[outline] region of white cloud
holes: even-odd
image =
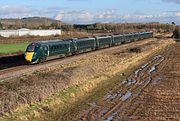
[[[147,20],[151,20],[157,17],[153,15],[139,14],[128,14],[123,16],[122,17],[123,21],[132,22],[136,22],[134,21],[140,22],[144,22],[142,21],[147,22]]]
[[[172,2],[178,4],[180,4],[180,0],[163,0],[161,1],[168,2]]]
[[[125,22],[155,22],[168,23],[175,22],[176,24],[180,24],[180,12],[178,11],[172,11],[170,12],[163,12],[156,15],[146,14],[129,14],[122,16],[122,21]]]
[[[95,18],[102,19],[106,19],[115,18],[116,11],[114,9],[110,9],[108,10],[98,11],[95,16]]]
[[[175,13],[175,16],[180,17],[180,12],[176,12],[178,13]]]
[[[91,12],[86,10],[76,11],[66,11],[68,12],[62,11],[58,12],[56,16],[55,15],[56,20],[59,20],[70,23],[87,23],[102,22],[107,22],[107,21],[115,19],[117,17],[116,14],[115,10],[111,9],[107,10],[103,10],[95,12],[97,13],[93,13]]]
[[[59,11],[57,15],[55,17],[56,20],[62,20],[65,14],[65,12],[63,11]]]
[[[146,14],[141,12],[137,12],[129,14],[121,15],[120,14],[116,9],[108,9],[96,11],[92,12],[93,11],[83,10],[75,11],[71,10],[70,12],[67,8],[53,8],[37,9],[33,9],[29,7],[25,6],[15,6],[3,5],[5,6],[0,6],[0,18],[15,18],[30,17],[34,16],[47,17],[53,18],[57,20],[60,20],[67,23],[76,23],[81,24],[86,23],[105,22],[157,22],[170,23],[173,21],[180,24],[180,11],[173,11],[163,12],[156,15],[152,14]]]
[[[5,6],[0,6],[0,17],[5,18],[18,18],[27,16],[31,16],[32,10],[31,8],[23,6],[15,6],[3,5]]]
[[[68,23],[88,23],[93,21],[93,16],[90,12],[85,10],[80,10],[82,11],[66,11],[68,12],[63,11],[59,11],[55,17],[56,20],[60,20]]]

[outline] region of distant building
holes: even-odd
[[[24,36],[28,35],[33,36],[46,36],[57,35],[61,35],[61,30],[58,29],[54,30],[31,30],[24,28],[17,30],[0,30],[0,36],[6,37],[17,36]]]

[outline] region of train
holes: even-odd
[[[116,46],[121,44],[126,43],[132,42],[153,37],[153,32],[137,32],[135,33],[119,34],[100,36],[89,37],[79,38],[75,38],[63,40],[55,40],[41,41],[33,42],[28,45],[24,55],[27,62],[31,64],[39,63],[54,59],[78,54],[86,52],[93,51],[100,49],[105,48]]]

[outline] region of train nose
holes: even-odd
[[[32,62],[32,57],[33,59],[34,52],[27,52],[26,51],[25,56],[26,61],[31,62]]]

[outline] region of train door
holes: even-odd
[[[49,51],[47,50],[49,50],[48,47],[49,46],[43,46],[43,55],[47,57],[49,55]]]

